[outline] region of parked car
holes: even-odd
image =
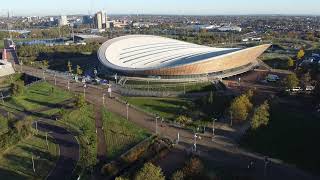
[[[269,82],[275,82],[281,79],[278,77],[280,76],[272,74],[268,74],[266,77],[266,80]]]

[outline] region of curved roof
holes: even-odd
[[[113,69],[124,71],[140,71],[164,68],[170,68],[202,62],[211,61],[219,57],[239,51],[241,49],[233,48],[216,48],[199,45],[176,40],[163,37],[147,35],[127,35],[129,36],[124,36],[113,39],[106,42],[100,47],[98,54],[99,60],[106,66]]]

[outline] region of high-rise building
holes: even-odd
[[[82,23],[85,24],[93,24],[93,17],[89,15],[86,15],[82,17]]]
[[[107,25],[107,15],[105,11],[100,11],[96,13],[95,18],[95,24],[97,28],[97,29],[101,30],[102,29],[106,29]]]
[[[63,26],[68,25],[68,23],[67,16],[61,16],[59,20],[59,26]]]
[[[102,12],[98,12],[97,14],[96,12],[95,21],[97,29],[100,29],[98,30],[102,29]]]

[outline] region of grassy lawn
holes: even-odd
[[[152,113],[157,114],[167,119],[173,120],[176,116],[187,108],[191,106],[192,106],[192,102],[187,100],[172,98],[162,98],[142,97],[124,97],[125,100],[129,102],[129,104],[132,104],[144,110],[144,111]]]
[[[2,40],[0,40],[0,49],[3,49],[4,47],[4,41]]]
[[[80,148],[80,160],[79,165],[84,168],[85,167],[89,167],[95,165],[96,161],[97,145],[96,131],[95,122],[95,116],[94,112],[93,107],[88,105],[82,108],[74,110],[71,110],[65,111],[61,121],[57,122],[60,125],[67,128],[68,129],[76,135],[79,141],[81,147]]]
[[[307,109],[312,106],[304,107],[300,105],[306,103],[299,103],[299,105],[294,105],[291,103],[281,103],[279,104],[275,104],[271,106],[271,120],[268,127],[249,132],[242,142],[243,146],[252,150],[262,153],[271,157],[281,159],[289,163],[296,164],[298,167],[319,173],[320,169],[320,145],[317,143],[320,136],[319,132],[320,128],[320,124],[319,117],[305,109]]]
[[[105,134],[107,149],[107,154],[108,158],[112,159],[119,155],[149,136],[149,135],[146,130],[139,128],[138,126],[131,122],[123,118],[104,109],[103,108],[102,114],[103,112],[103,126]]]
[[[7,132],[8,130],[8,119],[6,118],[1,115],[0,116],[0,135]]]
[[[44,179],[48,175],[50,171],[55,165],[56,159],[57,161],[58,150],[56,145],[50,137],[48,138],[49,146],[49,151],[47,148],[44,134],[39,134],[26,139],[22,141],[15,146],[12,147],[0,155],[0,179],[10,180],[23,179]],[[36,173],[33,173],[32,162],[32,156],[34,157],[34,161],[35,165]]]
[[[214,87],[211,82],[188,83],[176,83],[178,82],[171,83],[165,82],[167,83],[159,82],[149,82],[149,84],[145,81],[129,81],[124,85],[128,88],[140,90],[160,91],[185,91],[186,93],[199,92],[203,92],[214,91]]]
[[[15,97],[11,98],[7,103],[8,106],[13,106],[13,108],[16,108],[30,110],[34,110],[42,108],[47,107],[55,108],[56,104],[69,99],[72,97],[71,93],[65,91],[58,88],[56,88],[48,83],[44,82],[43,83],[39,83],[26,88],[25,92],[23,96]],[[51,93],[53,87],[53,93]]]

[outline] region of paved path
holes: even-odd
[[[100,165],[106,162],[107,161],[107,157],[106,152],[107,154],[107,148],[105,138],[105,134],[103,129],[102,116],[101,107],[99,106],[94,106],[96,124],[97,134],[97,157]]]
[[[71,179],[74,170],[79,160],[80,154],[80,149],[79,144],[76,139],[70,132],[65,129],[61,127],[45,123],[45,122],[37,121],[38,130],[43,132],[47,132],[55,139],[55,143],[59,145],[59,158],[57,162],[56,163],[55,167],[49,174],[47,178],[49,180],[63,180],[63,179],[67,180]]]
[[[37,127],[39,131],[46,132],[55,139],[55,143],[59,145],[59,158],[54,168],[50,172],[47,177],[48,180],[57,180],[57,179],[61,180],[65,179],[67,180],[71,179],[74,170],[79,160],[80,156],[80,147],[78,142],[72,133],[61,127],[43,122],[50,119],[45,118],[41,118],[42,121],[37,121]],[[17,119],[22,120],[27,116],[31,114],[38,113],[51,109],[50,107],[44,107],[42,108],[31,112],[18,112],[12,113]],[[70,103],[74,100],[70,99],[56,105],[58,106],[64,103]],[[0,108],[0,114],[6,115],[7,111]],[[35,123],[33,123],[33,127],[35,128]]]
[[[212,141],[212,139],[205,137],[197,141],[198,149],[201,153],[201,156],[211,159],[221,165],[236,167],[241,170],[242,167],[246,168],[250,161],[254,161],[257,165],[253,172],[249,173],[257,179],[264,179],[264,160],[263,156],[249,152],[240,148],[236,144],[230,143],[224,143],[224,141]],[[320,179],[302,171],[292,166],[287,165],[273,159],[272,162],[267,166],[272,170],[268,175],[268,179],[287,179],[296,180],[305,179]],[[164,124],[163,127],[159,126],[159,134],[168,137],[175,140],[179,131],[181,143],[183,144],[182,148],[189,149],[193,146],[194,140],[194,134],[189,131],[169,126]],[[141,127],[145,128],[155,133],[155,118],[147,114],[132,108],[129,108],[129,120],[134,122]],[[88,86],[87,91],[86,98],[92,102],[96,106],[102,106],[102,95],[107,91],[92,86]],[[106,100],[106,108],[112,112],[120,115],[126,118],[126,105],[108,97]],[[83,89],[81,84],[71,83],[70,87],[73,92],[83,93]],[[37,69],[24,66],[23,68],[25,72],[37,74],[41,77],[43,72]],[[66,88],[68,80],[57,78],[57,85],[62,88]],[[47,76],[47,80],[52,83],[54,82],[52,77]]]

